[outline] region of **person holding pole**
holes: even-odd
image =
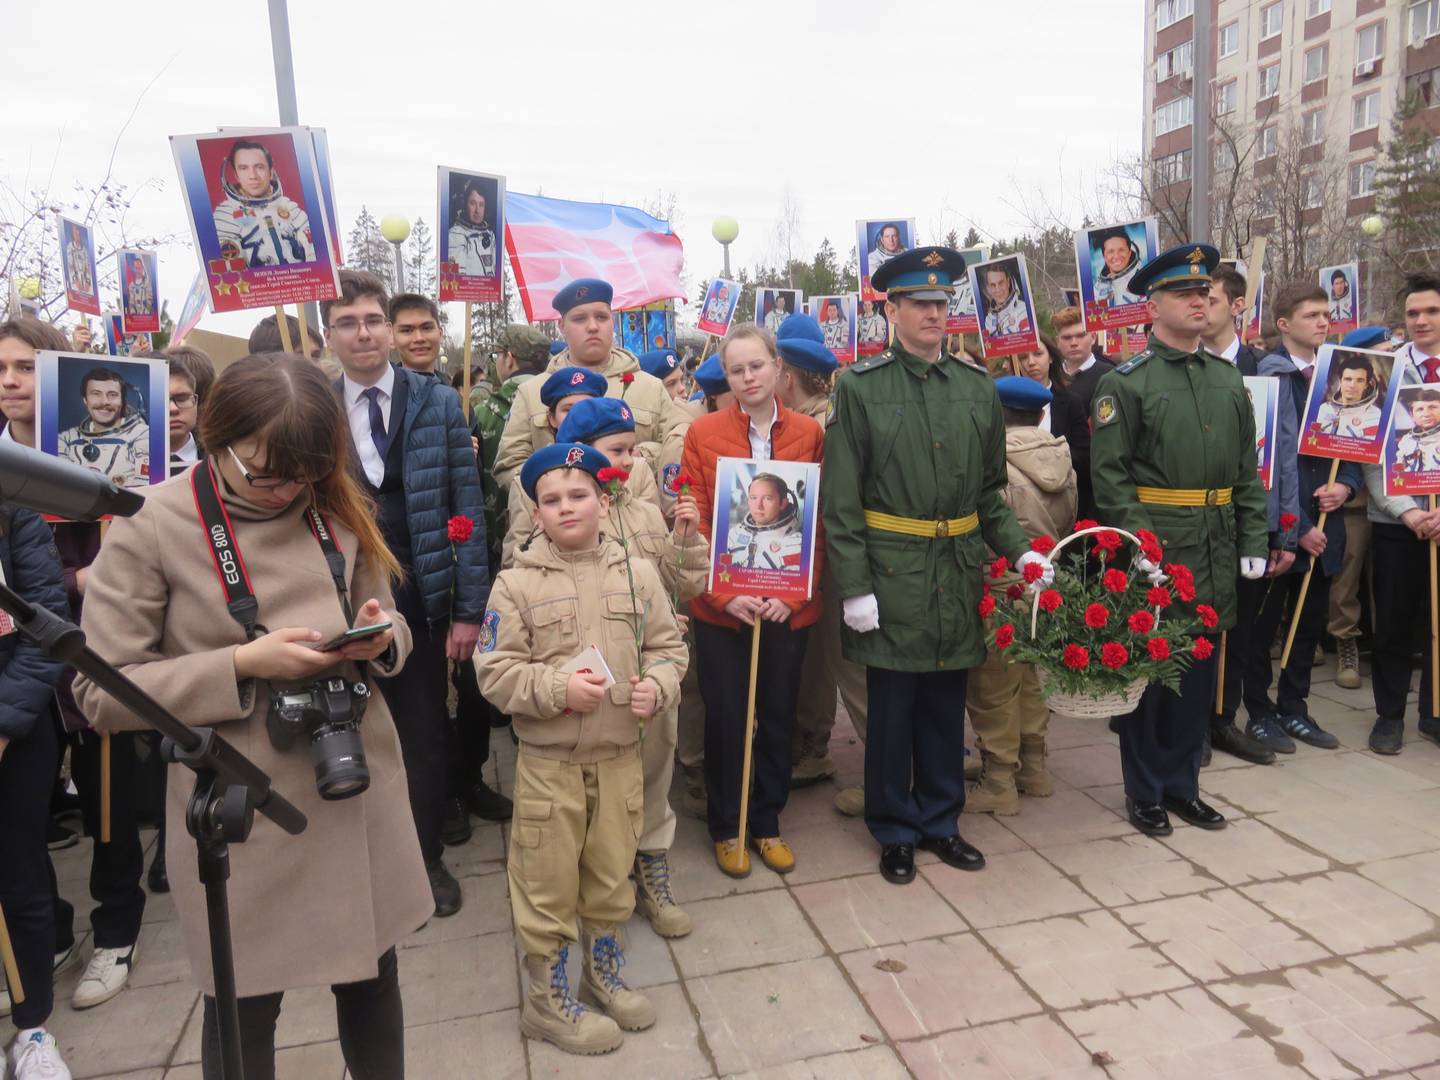
[[[793,870],[796,856],[780,835],[779,818],[790,793],[792,735],[808,632],[821,616],[820,580],[823,563],[816,544],[815,590],[809,601],[797,607],[776,597],[734,596],[724,600],[706,591],[691,600],[698,682],[705,709],[704,754],[708,825],[719,869],[733,877],[746,877],[751,871],[747,842],[773,872],[784,874]],[[718,349],[734,404],[693,421],[686,435],[681,469],[690,476],[703,533],[709,538],[715,505],[717,460],[722,457],[819,463],[823,456],[823,435],[819,423],[786,407],[777,395],[781,366],[772,334],[753,323],[733,327]],[[751,740],[746,729],[753,723],[754,782],[749,782]],[[748,819],[748,837],[741,829]]]
[[[887,350],[852,365],[836,384],[826,431],[822,508],[828,555],[842,600],[844,656],[867,667],[867,722],[864,793],[866,825],[881,847],[880,870],[887,881],[901,885],[915,880],[914,856],[917,845],[958,869],[979,870],[985,857],[958,835],[957,821],[965,802],[963,719],[968,671],[984,662],[986,645],[979,608],[986,546],[1018,565],[1041,564],[1041,581],[1054,575],[1047,558],[1029,550],[1029,539],[1002,497],[1007,480],[1003,410],[989,375],[943,350],[947,305],[966,267],[958,251],[924,246],[891,259],[873,275],[872,287],[887,294],[886,313],[896,337]]]

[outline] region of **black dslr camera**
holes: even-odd
[[[300,735],[307,734],[319,793],[325,800],[340,800],[360,794],[368,788],[370,779],[359,728],[370,694],[364,682],[348,683],[344,678],[332,677],[309,686],[273,691],[267,727],[272,744],[277,750],[288,750]]]

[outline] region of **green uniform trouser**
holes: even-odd
[[[797,716],[792,743],[792,759],[798,762],[801,750],[807,741],[815,756],[823,756],[836,720],[838,693],[861,741],[865,740],[867,721],[866,667],[844,659],[841,645],[842,603],[838,588],[827,566],[822,581],[822,615],[811,633],[802,667]]]
[[[1048,728],[1049,711],[1033,665],[1008,663],[998,651],[990,648],[983,664],[970,672],[966,696],[966,706],[973,729],[986,757],[1002,766],[1017,767],[1022,734],[1044,736]]]

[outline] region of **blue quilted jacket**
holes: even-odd
[[[48,527],[37,514],[0,503],[0,562],[5,582],[28,603],[45,607],[65,619],[70,618],[59,555]],[[65,668],[61,662],[49,658],[17,632],[0,636],[0,736],[11,741],[25,738],[51,705],[55,685]]]

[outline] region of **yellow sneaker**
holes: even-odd
[[[764,864],[776,874],[786,874],[794,870],[796,863],[794,853],[787,843],[779,837],[759,838],[751,836],[750,841],[751,847],[759,854]]]
[[[714,842],[716,863],[723,873],[734,878],[744,878],[749,876],[751,869],[749,854],[740,843],[739,838]]]

